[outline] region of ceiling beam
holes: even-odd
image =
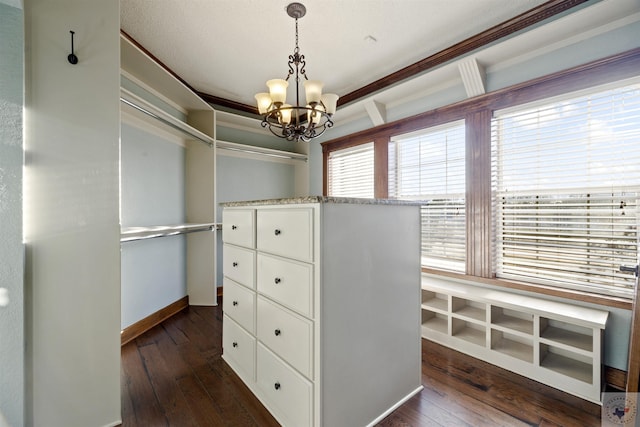
[[[374,126],[378,126],[386,123],[386,105],[372,99],[365,103],[365,108]]]
[[[590,0],[551,0],[545,3],[454,45],[360,88],[340,97],[338,101],[338,107],[347,104],[369,95],[442,64],[459,57],[514,33],[566,11]]]
[[[458,68],[468,97],[471,98],[475,96],[486,94],[485,81],[486,76],[484,68],[479,64],[475,58],[468,58],[458,62]]]

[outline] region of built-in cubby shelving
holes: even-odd
[[[465,341],[478,345],[485,345],[486,335],[485,328],[481,325],[452,317],[452,331],[451,335]]]
[[[513,334],[500,330],[492,328],[491,331],[491,349],[509,356],[529,363],[533,363],[533,339],[528,339],[518,335]]]
[[[422,336],[426,338],[596,403],[601,403],[601,381],[602,339],[608,316],[608,312],[561,302],[523,295],[512,292],[492,289],[457,280],[424,275],[422,289]]]
[[[427,290],[422,289],[422,302],[423,308],[428,309],[434,309],[441,312],[448,312],[448,296],[445,294],[432,292]]]
[[[436,312],[424,309],[422,311],[422,327],[430,330],[435,331],[442,334],[447,334],[448,328],[448,321],[446,315]]]
[[[516,331],[521,333],[530,335],[533,334],[533,314],[520,312],[516,310],[512,310],[499,306],[491,305],[491,323],[493,327],[507,331]]]
[[[557,372],[568,377],[573,378],[586,384],[593,384],[593,371],[594,363],[592,358],[568,351],[562,350],[561,348],[543,344],[540,344],[540,366],[553,372]]]
[[[469,319],[474,321],[485,322],[486,320],[486,304],[480,302],[476,302],[465,298],[452,297],[452,314],[457,317]]]
[[[542,317],[540,319],[540,333],[541,341],[557,346],[583,350],[586,352],[593,352],[593,336],[592,331],[585,327],[579,326]]]

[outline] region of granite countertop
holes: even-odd
[[[271,205],[306,204],[313,203],[332,203],[355,204],[367,204],[390,205],[421,205],[425,203],[424,201],[397,200],[393,199],[381,199],[359,198],[337,197],[315,196],[303,196],[299,197],[245,201],[220,202],[220,206],[224,207],[258,206]]]

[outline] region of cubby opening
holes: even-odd
[[[593,351],[593,330],[579,325],[571,324],[562,321],[540,317],[540,334],[541,338],[561,344],[591,352]]]
[[[454,318],[452,320],[452,336],[456,337],[477,345],[485,347],[486,343],[486,329],[483,325]]]
[[[545,368],[561,374],[589,384],[593,384],[593,370],[592,359],[586,356],[569,351],[552,345],[540,344],[540,365]]]
[[[447,316],[443,315],[443,314],[423,309],[422,312],[422,320],[421,318],[422,327],[431,330],[444,334],[448,334],[448,323]]]
[[[529,363],[533,363],[533,340],[517,335],[508,333],[500,330],[492,329],[491,332],[491,349]]]
[[[533,332],[533,314],[520,311],[517,311],[497,306],[491,306],[491,323],[494,325],[531,335]]]
[[[446,294],[438,293],[422,289],[422,305],[425,307],[431,308],[445,312],[448,310],[448,297]]]
[[[452,297],[452,313],[457,316],[464,317],[478,321],[485,322],[486,320],[486,304],[458,297]]]

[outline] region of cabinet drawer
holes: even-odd
[[[255,381],[255,365],[256,341],[254,337],[244,330],[229,317],[225,315],[223,317],[223,355],[226,362],[246,381],[251,382]]]
[[[308,317],[313,317],[313,265],[302,263],[259,253],[257,256],[257,290],[289,308],[302,314]]]
[[[255,248],[255,213],[254,209],[238,210],[225,209],[223,212],[223,217],[222,236],[223,242],[251,248]]]
[[[285,426],[312,426],[312,384],[285,364],[260,343],[258,343],[257,358],[257,381],[266,402],[278,420]]]
[[[223,280],[224,288],[223,309],[225,314],[230,317],[252,334],[255,334],[255,292],[250,290],[243,286],[236,283],[226,277]]]
[[[255,252],[251,250],[225,244],[223,250],[223,272],[225,276],[241,284],[253,289],[255,288]]]
[[[309,262],[313,262],[313,210],[309,208],[300,208],[298,209],[265,209],[257,211],[257,248],[262,251]]]
[[[283,359],[308,378],[313,379],[312,367],[313,331],[313,322],[306,319],[259,295],[257,301],[257,338]]]

